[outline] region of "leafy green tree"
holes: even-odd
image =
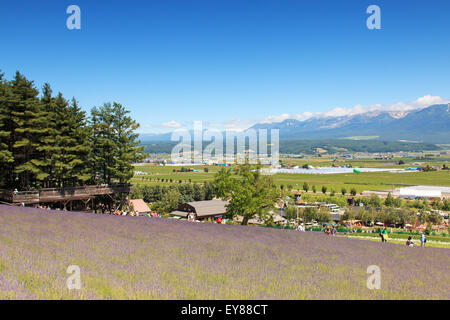
[[[443,222],[443,218],[439,213],[435,212],[431,212],[428,216],[427,218],[427,222],[431,224],[437,225],[441,225]]]
[[[425,230],[425,234],[428,235],[430,235],[432,232],[432,225],[433,224],[429,223],[426,228]]]
[[[442,210],[449,211],[450,211],[450,200],[448,199],[446,199],[443,204],[442,206]]]
[[[419,220],[420,218],[420,223],[423,224],[427,222],[428,220],[429,222],[429,217],[430,213],[425,211],[421,212],[420,211]]]
[[[352,188],[350,192],[352,196],[356,196],[357,192],[355,188]]]
[[[232,218],[239,216],[243,216],[242,225],[246,225],[249,220],[257,216],[264,221],[268,212],[274,208],[275,202],[280,195],[276,188],[273,188],[273,182],[272,177],[260,174],[261,165],[252,166],[247,162],[239,166],[232,172],[228,169],[221,169],[215,176],[215,182],[217,186],[217,192],[218,196],[229,201],[226,212],[227,218]]]
[[[312,187],[313,194],[314,193],[316,193],[317,189],[316,191],[316,187],[314,184]]]
[[[207,200],[211,200],[215,197],[216,193],[216,187],[214,183],[215,182],[205,182],[203,186],[204,194],[204,199]]]
[[[346,195],[347,191],[345,188],[342,188],[341,191],[342,195]]]
[[[205,196],[204,193],[203,189],[198,183],[194,183],[193,188],[193,195],[194,201],[200,201],[205,200],[204,197]]]
[[[317,208],[308,207],[303,209],[300,212],[300,217],[306,222],[311,222],[317,219],[318,215],[318,211]]]
[[[393,205],[393,206],[397,208],[401,208],[403,205],[403,201],[399,198],[394,198]]]
[[[181,196],[178,190],[174,189],[170,189],[168,192],[164,193],[164,194],[160,200],[156,202],[152,205],[152,209],[160,213],[169,213],[175,210],[179,205]]]
[[[288,221],[293,220],[297,218],[297,207],[293,206],[288,206],[285,210],[286,218]]]
[[[325,194],[326,194],[327,190],[327,187],[326,186],[322,186],[322,193]]]
[[[428,199],[426,197],[423,201],[423,209],[428,211],[431,210],[431,207]]]
[[[330,212],[326,207],[325,209],[324,207],[319,210],[318,211],[316,216],[316,220],[320,223],[325,223],[330,221],[331,220],[331,216]]]
[[[355,220],[356,216],[356,214],[354,210],[350,209],[346,209],[344,212],[344,213],[341,220],[344,221],[350,221]]]
[[[379,197],[376,195],[372,195],[369,200],[369,204],[374,207],[379,208],[381,207],[381,201],[380,197]]]
[[[387,197],[386,198],[384,202],[385,206],[390,207],[394,206],[394,199],[390,192],[389,192]]]
[[[406,209],[400,209],[399,211],[398,209],[399,223],[400,223],[404,225],[408,223],[414,226],[416,224],[418,217],[417,218],[417,213]]]
[[[438,210],[442,208],[442,202],[440,198],[438,198],[434,200],[432,204],[432,208],[436,210]]]
[[[304,182],[303,185],[303,190],[306,192],[308,192],[309,188],[309,186],[307,182]]]

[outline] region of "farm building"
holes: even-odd
[[[377,190],[372,190],[364,191],[360,194],[363,196],[369,197],[373,195],[376,195],[382,198],[386,198],[390,192],[393,197],[399,198],[398,197],[406,199],[422,199],[426,198],[431,199],[435,198],[446,199],[450,199],[450,187],[438,186],[411,186],[407,187],[398,188],[392,191],[386,190],[387,191]]]
[[[130,204],[132,205],[134,211],[138,213],[140,215],[145,215],[151,212],[150,208],[148,206],[144,201],[143,199],[133,199],[135,200],[130,200]]]
[[[335,222],[336,223],[340,222],[342,219],[343,214],[339,213],[332,213],[331,216],[331,220]]]
[[[171,215],[176,216],[187,218],[190,213],[193,213],[199,219],[222,216],[225,214],[226,210],[227,201],[219,200],[206,200],[204,201],[198,201],[185,203],[180,205],[177,210],[170,213]]]

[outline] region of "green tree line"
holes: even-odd
[[[129,115],[128,111],[119,103],[108,103],[92,109],[89,118],[74,98],[68,100],[60,92],[54,95],[50,85],[46,82],[40,91],[36,89],[35,84],[17,71],[13,80],[7,80],[0,72],[0,188],[26,190],[36,188],[65,187],[99,183],[128,182],[133,175],[132,163],[141,160],[143,147],[138,146],[140,142],[135,131],[139,126]]]
[[[211,182],[206,182],[202,184],[192,183],[186,183],[168,186],[154,185],[136,185],[133,192],[130,194],[131,198],[137,199],[141,198],[148,203],[152,203],[152,209],[161,213],[169,213],[175,210],[179,205],[183,203],[195,201],[211,200],[217,195],[217,189],[215,183]]]

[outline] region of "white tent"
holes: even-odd
[[[412,187],[400,188],[400,197],[403,198],[441,198],[442,194],[440,189],[435,187],[421,186],[415,186],[417,187]]]

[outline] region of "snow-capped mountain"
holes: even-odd
[[[316,117],[301,121],[293,119],[288,119],[281,122],[265,123],[256,124],[251,128],[256,129],[280,129],[280,138],[285,139],[328,139],[352,137],[358,136],[377,137],[377,139],[393,141],[398,140],[417,141],[435,143],[446,143],[450,144],[450,104],[443,104],[441,105],[433,105],[426,108],[408,111],[388,111],[373,111],[366,113],[348,116],[330,117]]]

